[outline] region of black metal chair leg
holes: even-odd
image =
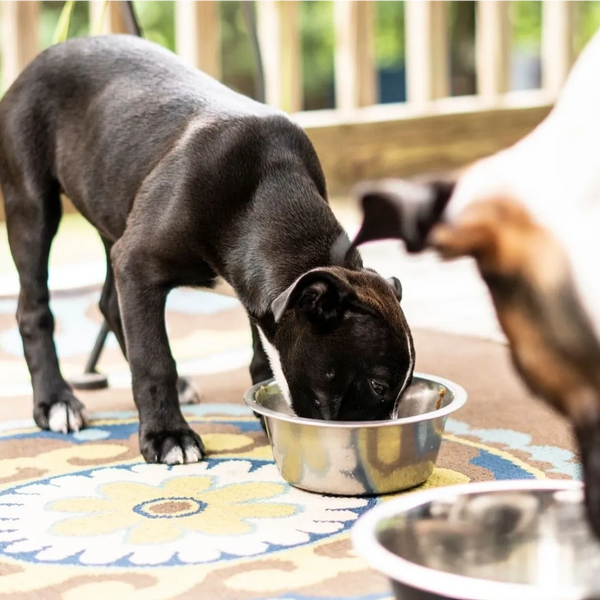
[[[107,376],[96,371],[96,367],[104,346],[108,334],[110,330],[108,323],[105,319],[101,328],[83,373],[79,376],[72,377],[69,382],[74,389],[87,390],[93,390],[108,388],[108,380]],[[121,11],[129,34],[142,37],[143,33],[137,19],[132,1],[121,1],[120,4]]]
[[[96,371],[96,367],[104,346],[108,334],[110,330],[108,323],[104,320],[89,358],[83,373],[70,379],[69,382],[74,389],[87,390],[93,390],[104,389],[108,387],[108,380],[107,376]]]

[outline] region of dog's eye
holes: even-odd
[[[370,383],[371,387],[375,393],[376,394],[380,396],[384,396],[388,390],[388,386],[381,382],[373,380],[370,380]]]

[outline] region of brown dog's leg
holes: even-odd
[[[575,435],[579,446],[583,471],[585,501],[588,517],[596,536],[600,539],[600,404],[592,391],[578,395],[578,402],[570,404],[571,412],[570,417],[573,422]]]
[[[590,522],[595,533],[600,539],[600,424],[589,424],[583,427],[579,427],[575,429],[577,439],[579,443],[584,474],[585,490],[585,501]]]

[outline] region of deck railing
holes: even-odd
[[[449,2],[412,0],[405,2],[406,103],[378,106],[374,47],[376,2],[340,0],[333,2],[335,35],[334,61],[336,109],[302,112],[303,95],[300,8],[299,1],[262,0],[256,3],[259,37],[264,63],[267,102],[291,113],[311,136],[323,163],[332,194],[345,193],[358,179],[391,175],[405,175],[424,170],[454,168],[513,143],[530,130],[546,115],[573,62],[573,27],[576,2],[556,0],[543,2],[541,55],[542,89],[523,92],[509,92],[510,56],[509,1],[477,1],[475,48],[477,95],[466,97],[450,97],[449,25]],[[213,1],[179,1],[175,3],[176,51],[187,61],[219,79],[221,72],[220,3]],[[0,9],[3,90],[39,51],[40,2],[2,1]],[[125,31],[119,5],[111,1],[103,12],[103,1],[91,1],[91,21],[103,16],[102,32]]]

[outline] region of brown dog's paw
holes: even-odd
[[[140,450],[145,460],[150,463],[159,463],[171,465],[178,464],[186,464],[199,462],[205,455],[204,444],[198,435],[189,427],[179,429],[143,432],[140,436]]]
[[[52,401],[40,403],[34,408],[34,419],[36,423],[40,428],[60,433],[76,432],[88,425],[88,421],[84,406],[70,391],[66,390]]]

